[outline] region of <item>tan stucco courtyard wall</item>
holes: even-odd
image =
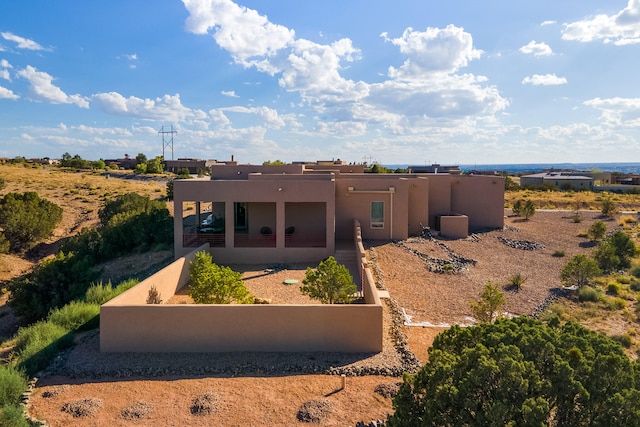
[[[207,249],[202,247],[179,259],[126,292],[103,305],[100,314],[100,349],[105,352],[224,352],[245,351],[268,352],[381,352],[383,339],[382,307],[371,270],[367,268],[359,230],[354,223],[354,244],[358,242],[358,258],[361,262],[362,290],[365,296],[365,304],[341,305],[317,304],[301,305],[202,305],[190,304],[168,305],[163,304],[153,305],[146,304],[146,298],[151,285],[155,285],[167,301],[180,287],[187,284],[189,263],[197,251]]]

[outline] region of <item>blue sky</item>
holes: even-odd
[[[23,0],[3,3],[0,15],[0,157],[60,157],[65,151],[89,159],[122,157],[142,152],[151,157],[162,154],[161,126],[176,128],[173,156],[225,160],[233,156],[242,163],[260,163],[265,160],[299,161],[338,158],[352,162],[377,161],[383,164],[470,164],[640,161],[640,0],[572,0],[531,2],[487,0],[397,0],[393,2],[314,0],[118,0],[91,2],[84,0],[39,1]]]

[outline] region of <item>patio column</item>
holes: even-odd
[[[234,205],[233,201],[225,200],[225,248],[233,248],[234,246],[235,235],[234,218]]]
[[[285,202],[280,200],[276,202],[276,248],[285,248],[285,220],[286,222],[285,213]]]

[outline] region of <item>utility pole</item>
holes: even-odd
[[[174,134],[178,134],[176,130],[175,131],[172,124],[169,130],[164,130],[165,126],[162,126],[160,131],[157,133],[162,135],[162,156],[166,161],[165,154],[165,148],[170,147],[171,149],[171,160],[174,160],[174,155],[173,144]]]

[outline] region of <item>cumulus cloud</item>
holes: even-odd
[[[544,42],[538,43],[534,40],[533,40],[526,45],[521,47],[519,50],[522,53],[535,56],[549,56],[553,54],[551,47]]]
[[[444,29],[429,27],[423,32],[407,28],[400,38],[389,39],[387,32],[380,35],[387,41],[399,47],[401,53],[409,57],[398,70],[390,66],[389,73],[390,77],[405,78],[419,77],[427,73],[437,72],[452,73],[467,65],[470,60],[480,58],[482,51],[473,48],[472,36],[461,28],[450,24]]]
[[[203,121],[207,118],[207,114],[200,110],[192,110],[182,105],[179,95],[166,95],[153,99],[146,98],[142,99],[137,97],[131,96],[127,98],[116,92],[95,94],[91,96],[91,102],[103,111],[109,114],[141,118],[141,119],[171,122],[185,121],[194,123]]]
[[[18,48],[23,49],[39,51],[40,50],[47,50],[35,41],[18,36],[10,32],[2,32],[0,34],[5,40],[15,42]]]
[[[221,94],[228,97],[235,98],[239,98],[239,96],[233,90],[231,91],[221,91]]]
[[[239,106],[231,107],[219,109],[225,111],[244,114],[253,114],[261,120],[268,128],[279,129],[285,125],[285,121],[281,118],[276,110],[264,106],[258,107],[253,107],[251,108]]]
[[[17,95],[12,91],[11,90],[4,87],[0,86],[0,99],[7,99],[16,100],[21,98]]]
[[[537,86],[542,85],[546,86],[551,85],[560,85],[567,84],[567,79],[564,77],[559,77],[554,74],[543,74],[545,75],[533,74],[535,75],[525,77],[521,83],[524,84],[528,84]]]
[[[11,64],[5,59],[1,59],[3,60],[0,60],[0,67],[5,68],[13,68]]]
[[[237,5],[230,0],[183,0],[189,14],[186,23],[187,30],[197,34],[211,34],[218,45],[229,52],[235,62],[278,78],[278,82],[284,90],[297,93],[305,103],[315,109],[319,116],[318,121],[337,124],[322,129],[338,132],[342,129],[350,135],[355,128],[359,134],[369,125],[385,127],[402,133],[403,127],[426,118],[445,118],[457,120],[468,115],[490,115],[507,107],[508,101],[502,97],[496,87],[488,85],[486,77],[457,73],[473,60],[481,57],[482,51],[473,47],[473,37],[462,28],[451,25],[444,28],[427,28],[422,32],[409,27],[398,37],[390,37],[387,32],[380,35],[385,41],[397,47],[404,58],[401,64],[389,67],[385,81],[374,83],[352,80],[344,76],[345,65],[361,59],[361,52],[348,37],[328,43],[320,43],[296,37],[294,31],[272,23],[258,12]],[[283,118],[270,109],[250,111],[260,116],[268,127],[281,126]],[[235,92],[225,90],[224,95],[233,96]]]
[[[589,42],[601,40],[605,43],[613,43],[617,45],[623,45],[640,43],[640,0],[629,0],[627,6],[616,14],[612,15],[601,14],[591,18],[571,23],[564,24],[564,28],[562,32],[562,38],[565,40],[573,40],[583,42]]]
[[[288,45],[294,38],[294,32],[283,26],[270,23],[267,17],[259,15],[257,11],[240,6],[229,0],[183,0],[184,5],[190,14],[186,22],[187,30],[196,34],[207,34],[209,30],[213,29],[213,37],[220,46],[230,52],[238,62],[248,65],[247,59],[258,56],[269,56]]]
[[[627,98],[615,97],[606,99],[596,98],[585,101],[583,104],[589,106],[601,111],[601,117],[608,125],[620,125],[634,127],[640,126],[640,98]]]
[[[25,68],[17,72],[17,76],[28,80],[30,84],[29,90],[30,96],[33,100],[38,101],[49,102],[55,104],[74,104],[81,108],[90,108],[87,99],[79,95],[68,95],[53,83],[54,78],[46,72],[42,72],[31,66]]]

